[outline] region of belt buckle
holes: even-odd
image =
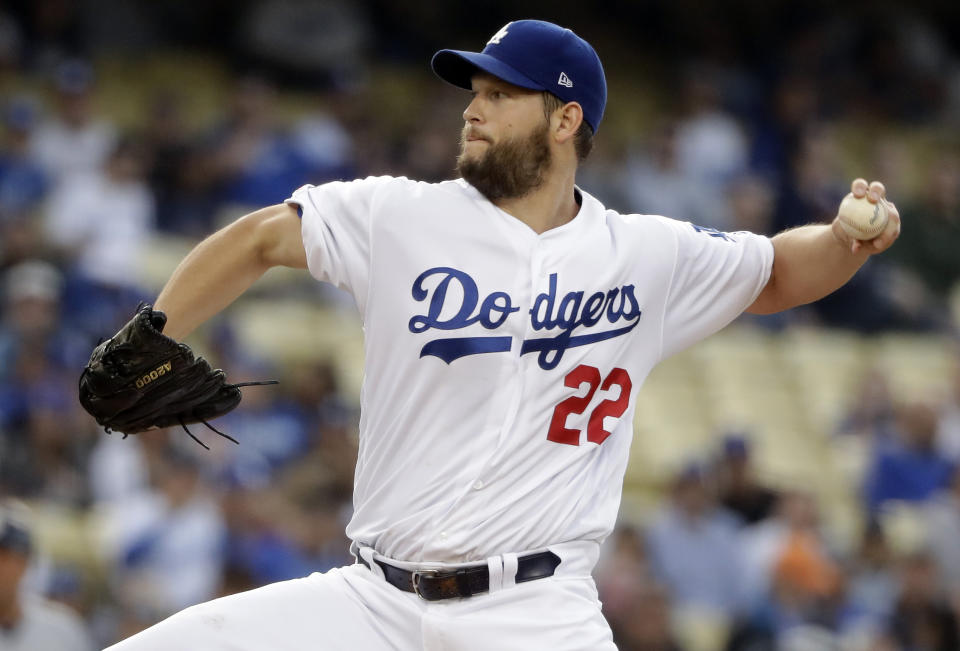
[[[430,601],[420,591],[420,581],[423,576],[436,576],[439,574],[439,570],[433,569],[429,569],[425,570],[416,570],[412,571],[412,584],[414,593],[423,600]]]

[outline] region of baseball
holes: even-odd
[[[838,212],[839,221],[841,226],[848,235],[859,240],[870,240],[882,233],[886,226],[888,219],[888,211],[884,200],[874,203],[869,202],[866,197],[857,199],[852,193],[848,193],[841,202]]]

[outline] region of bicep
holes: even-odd
[[[301,222],[295,206],[284,203],[266,207],[243,218],[256,221],[256,235],[259,254],[268,267],[281,266],[302,269],[307,269],[307,260],[302,237]]]

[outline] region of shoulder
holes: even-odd
[[[635,213],[621,213],[615,210],[604,208],[601,214],[604,227],[615,239],[631,242],[636,246],[648,251],[651,246],[663,254],[675,253],[686,235],[686,230],[693,232],[690,224],[658,215]]]
[[[428,207],[432,210],[440,210],[445,213],[466,210],[471,206],[488,201],[478,191],[461,179],[438,182],[427,182],[414,180],[403,177],[372,177],[363,181],[371,184],[372,195],[370,199],[370,206],[375,214],[394,216],[425,211]]]
[[[679,230],[691,227],[689,223],[680,221],[659,215],[636,213],[624,213],[612,208],[605,207],[602,202],[577,186],[577,190],[582,197],[583,209],[598,215],[602,215],[603,220],[609,228],[620,228],[646,232],[657,231],[668,233],[672,230]]]
[[[418,199],[428,198],[436,200],[445,199],[453,201],[462,200],[484,200],[477,190],[461,179],[450,180],[439,182],[429,182],[414,180],[404,177],[377,177],[384,193],[391,196],[403,196]]]
[[[605,214],[607,222],[636,230],[653,231],[661,232],[665,234],[682,230],[685,226],[689,228],[690,224],[658,215],[631,213],[620,213],[611,209],[606,209]]]

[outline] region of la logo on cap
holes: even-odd
[[[512,23],[512,21],[503,27],[495,34],[491,38],[486,45],[495,44],[500,44],[501,40],[508,34],[508,28]]]

